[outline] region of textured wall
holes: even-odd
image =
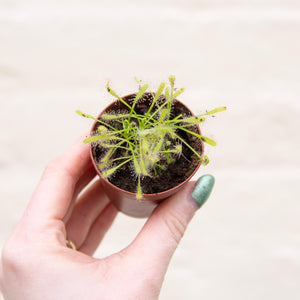
[[[222,299],[238,300],[257,299],[262,300],[299,299],[300,259],[300,203],[299,199],[300,161],[299,151],[300,101],[300,2],[289,0],[238,0],[132,1],[74,1],[0,0],[0,200],[0,247],[17,223],[46,163],[58,155],[91,126],[90,122],[75,115],[76,108],[96,115],[111,99],[104,89],[107,79],[120,94],[132,92],[136,87],[134,76],[152,83],[154,87],[162,80],[167,80],[168,74],[176,74],[178,87],[185,86],[186,91],[182,98],[197,113],[221,105],[228,105],[228,111],[204,125],[203,132],[218,141],[218,148],[205,147],[212,163],[200,169],[199,174],[212,173],[216,178],[216,186],[211,198],[193,220],[171,264],[162,292],[161,299],[217,300]],[[97,253],[99,257],[109,254],[127,245],[140,229],[144,221],[136,220],[120,215]]]

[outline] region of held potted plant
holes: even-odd
[[[174,88],[175,76],[170,75],[169,80],[169,86],[162,82],[155,93],[150,91],[147,84],[143,84],[137,93],[121,97],[107,84],[107,90],[115,99],[110,105],[103,110],[97,118],[77,110],[80,116],[92,119],[95,121],[92,127],[90,136],[83,141],[91,144],[91,157],[95,168],[100,177],[103,188],[110,199],[121,212],[136,217],[147,217],[159,202],[173,194],[185,185],[197,171],[201,164],[205,165],[210,161],[204,153],[204,143],[215,146],[216,142],[200,133],[199,124],[205,121],[205,116],[213,115],[218,112],[226,110],[226,107],[219,107],[200,115],[195,115],[181,102],[177,98],[184,90],[184,88],[178,89]]]

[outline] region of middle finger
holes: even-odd
[[[92,225],[101,212],[103,211],[109,202],[108,197],[103,193],[100,181],[100,178],[90,186],[79,198],[75,204],[73,210],[69,219],[66,224],[67,237],[73,241],[78,249],[84,241],[89,232]]]

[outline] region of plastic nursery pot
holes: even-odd
[[[90,153],[93,165],[101,179],[102,188],[110,200],[116,207],[120,211],[132,217],[144,218],[149,216],[158,204],[162,201],[175,193],[185,186],[191,178],[195,175],[201,164],[199,158],[193,166],[193,169],[189,169],[188,174],[185,179],[173,186],[165,190],[148,193],[144,193],[141,199],[137,199],[135,191],[128,191],[113,184],[109,179],[104,177],[98,167],[99,161],[99,157],[101,154],[97,143],[91,143]],[[115,100],[102,111],[99,116],[98,119],[105,113],[119,112],[127,108],[119,100]],[[150,105],[152,100],[148,99],[152,97],[150,93],[145,93],[146,97],[139,106],[141,107],[136,106],[140,111],[139,113],[145,112]],[[185,115],[192,116],[193,114],[184,104],[177,100],[174,100],[175,113],[177,110],[184,111]],[[131,104],[136,94],[131,94],[121,98],[127,102]],[[100,124],[99,122],[94,122],[91,131],[91,135],[94,135]],[[135,184],[134,176],[128,172],[127,178],[133,187]],[[204,145],[201,140],[197,139],[200,151],[199,152],[202,156],[204,149]],[[197,133],[201,134],[200,129],[198,125],[193,125],[196,129]],[[191,157],[186,157],[183,159],[187,160]],[[151,181],[147,183],[151,185]],[[118,173],[113,176],[118,176]]]

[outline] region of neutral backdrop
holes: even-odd
[[[46,164],[60,154],[91,126],[91,122],[76,115],[76,108],[96,116],[112,99],[104,90],[107,80],[121,96],[135,91],[137,87],[133,76],[148,82],[154,88],[170,74],[176,74],[178,87],[185,87],[186,91],[180,99],[189,105],[196,114],[220,105],[227,105],[229,110],[208,121],[202,128],[203,133],[219,142],[217,147],[206,147],[206,153],[211,159],[210,165],[200,168],[197,176],[210,172],[216,179],[216,185],[210,199],[194,218],[171,263],[161,294],[163,300],[200,299],[211,300],[228,299],[233,300],[300,299],[300,138],[300,2],[296,0],[154,0],[150,1],[132,0],[122,1],[80,0],[0,0],[0,247],[16,225]],[[144,224],[144,220],[134,219],[120,214],[96,254],[97,257],[104,257],[127,246]]]

